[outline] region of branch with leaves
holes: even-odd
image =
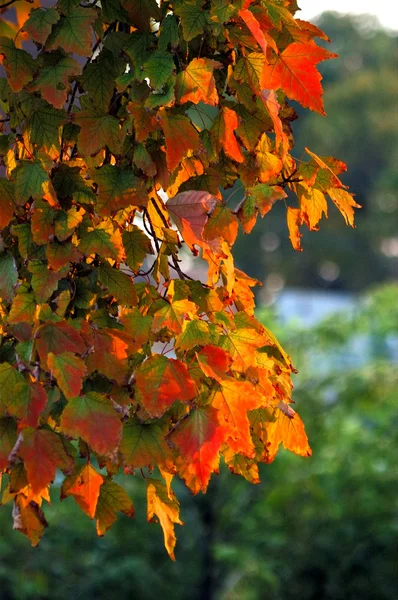
[[[173,477],[180,477],[193,493],[205,492],[222,459],[232,472],[258,484],[258,463],[273,461],[280,445],[304,457],[311,453],[301,418],[291,407],[293,363],[276,339],[254,316],[254,280],[235,267],[231,250],[241,227],[247,234],[278,200],[286,201],[287,223],[293,246],[300,251],[301,225],[314,231],[327,211],[327,195],[352,227],[356,202],[339,178],[346,165],[331,157],[319,157],[308,149],[306,162],[293,158],[291,122],[296,116],[287,99],[324,114],[318,62],[336,57],[314,41],[327,38],[316,26],[295,18],[296,3],[292,0],[185,1],[166,2],[123,0],[81,3],[61,0],[53,7],[15,5],[18,35],[0,36],[0,56],[7,76],[0,80],[1,134],[0,157],[6,173],[0,180],[0,469],[4,476],[2,502],[14,501],[14,526],[37,545],[47,524],[43,509],[58,468],[64,475],[61,498],[72,496],[103,536],[121,512],[133,517],[133,502],[114,477],[119,472],[142,474],[147,491],[149,521],[160,520],[168,554],[174,559],[175,524],[180,524],[178,501],[171,488]],[[206,283],[181,269],[181,252],[188,252],[207,271]],[[227,203],[223,199],[239,179],[244,188],[244,199],[233,209],[234,190]],[[34,41],[40,52],[33,56],[19,45],[21,37]]]

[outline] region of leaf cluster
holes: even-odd
[[[287,221],[293,246],[300,251],[300,225],[315,229],[327,210],[326,193],[353,227],[354,200],[338,178],[346,165],[330,157],[320,158],[308,149],[309,162],[298,162],[289,154],[293,143],[291,122],[296,116],[286,97],[323,114],[321,79],[316,64],[334,56],[313,41],[326,36],[315,26],[294,18],[296,3],[289,0],[201,1],[103,0],[99,3],[59,0],[55,7],[43,8],[38,1],[30,12],[17,5],[18,31],[0,37],[0,54],[7,77],[0,80],[0,104],[3,114],[0,154],[6,177],[0,178],[0,466],[8,481],[2,501],[14,500],[14,526],[37,544],[47,523],[41,505],[59,468],[65,475],[60,496],[72,496],[88,517],[96,519],[97,533],[103,535],[121,512],[133,517],[133,502],[113,477],[120,471],[142,473],[147,482],[149,520],[160,520],[169,556],[174,557],[174,523],[179,523],[178,502],[170,486],[174,474],[182,478],[193,493],[205,492],[211,475],[218,472],[221,456],[231,470],[256,484],[259,480],[257,462],[272,462],[280,444],[303,457],[311,453],[301,419],[290,406],[292,363],[276,339],[254,316],[253,280],[235,267],[231,250],[240,226],[249,233],[259,214],[263,217],[278,199],[286,202]],[[208,263],[207,283],[192,279],[180,266],[184,249]],[[246,198],[233,211],[223,199],[223,192],[242,181]],[[36,55],[22,48],[24,38],[35,42]],[[287,189],[295,194],[299,206],[287,205]],[[156,467],[162,480],[149,476]]]

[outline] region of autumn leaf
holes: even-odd
[[[117,519],[117,512],[121,512],[133,519],[135,512],[133,503],[123,488],[114,481],[104,477],[104,482],[101,487],[95,514],[96,523],[96,527],[98,535],[103,536]]]
[[[166,487],[161,481],[153,479],[147,479],[147,505],[148,503],[147,514],[148,522],[154,522],[158,519],[162,528],[164,536],[164,544],[171,559],[175,560],[174,550],[176,543],[176,538],[174,530],[174,524],[184,525],[179,516],[179,504],[174,494],[170,497]]]
[[[50,352],[47,359],[49,369],[50,369],[56,378],[59,387],[67,399],[71,399],[79,395],[82,388],[82,381],[87,373],[86,366],[82,360],[71,352],[64,352],[57,355]]]
[[[311,42],[307,43],[293,42],[279,56],[275,56],[269,64],[265,63],[261,77],[261,87],[274,90],[282,89],[288,97],[299,102],[303,106],[325,115],[322,98],[323,90],[320,82],[322,78],[315,65],[320,62],[338,56]]]
[[[180,232],[186,242],[191,245],[201,243],[203,236],[203,229],[208,220],[208,216],[218,203],[218,199],[209,193],[198,191],[191,191],[178,194],[167,202],[167,208],[175,221]]]
[[[214,106],[218,104],[219,99],[213,72],[215,68],[220,68],[221,64],[213,60],[202,58],[196,58],[189,63],[185,70],[178,74],[175,87],[176,101],[181,104],[188,102],[192,102],[196,104],[203,102]]]
[[[13,529],[17,530],[27,536],[33,547],[37,546],[43,534],[45,529],[48,525],[42,510],[35,502],[28,501],[23,494],[18,494],[15,499],[13,514]]]
[[[149,415],[153,418],[161,417],[172,404],[177,400],[183,402],[187,402],[195,397],[196,393],[196,388],[194,382],[190,376],[186,365],[179,360],[171,359],[161,355],[153,355],[140,366],[136,371],[136,385],[142,399],[142,403]]]
[[[91,519],[95,517],[100,491],[104,479],[92,466],[89,462],[84,465],[75,469],[68,477],[64,479],[61,490],[61,500],[69,496],[73,496],[76,502]]]
[[[190,152],[196,151],[199,145],[199,135],[187,116],[177,113],[173,113],[164,109],[159,111],[162,125],[164,131],[166,147],[166,152],[167,164],[170,171],[174,171],[184,157]]]
[[[61,437],[52,431],[45,429],[40,429],[26,428],[23,433],[23,440],[19,450],[19,454],[24,462],[29,483],[32,487],[33,493],[39,493],[45,488],[54,480],[57,468],[67,471],[73,467],[74,461],[73,457],[69,454]]]
[[[242,162],[244,159],[234,132],[238,127],[238,117],[235,111],[227,107],[223,107],[215,119],[211,129],[211,136],[217,153],[223,149],[227,156],[238,162]]]
[[[123,426],[123,435],[119,449],[125,466],[132,469],[157,465],[162,469],[175,470],[174,463],[170,448],[165,439],[165,428],[156,423],[150,423],[146,424],[131,420]]]
[[[177,424],[168,437],[171,444],[180,451],[181,461],[177,465],[180,475],[194,494],[206,491],[211,474],[218,471],[219,463],[219,454],[221,443],[226,439],[226,432],[219,424],[216,409],[210,406],[205,408],[198,408],[194,410]]]
[[[95,392],[89,392],[83,396],[74,398],[69,401],[62,414],[61,419],[61,427],[64,432],[73,437],[80,437],[92,447],[94,451],[101,455],[105,455],[114,451],[120,441],[122,426],[119,416],[110,400],[104,396]]]

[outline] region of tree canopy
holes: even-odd
[[[353,227],[356,202],[338,176],[347,169],[342,161],[306,150],[306,161],[293,158],[291,123],[297,116],[288,99],[323,115],[321,76],[316,65],[337,56],[315,42],[328,37],[316,26],[295,18],[295,0],[186,1],[118,0],[85,3],[78,0],[60,0],[53,6],[16,2],[9,4],[17,18],[3,21],[0,50],[5,76],[0,81],[2,120],[0,152],[5,172],[0,181],[1,232],[0,277],[0,467],[8,478],[2,501],[14,501],[14,526],[37,545],[47,524],[42,507],[58,469],[64,474],[60,497],[71,497],[96,524],[97,534],[104,535],[121,512],[132,518],[133,502],[115,477],[119,472],[141,472],[147,488],[147,518],[161,522],[167,552],[174,559],[175,524],[181,524],[178,501],[170,485],[177,474],[194,494],[206,491],[211,475],[218,472],[221,456],[232,472],[258,484],[258,462],[272,462],[280,445],[303,457],[311,454],[303,423],[291,406],[293,363],[272,333],[254,317],[253,279],[235,267],[231,251],[240,226],[247,234],[278,200],[284,203],[292,247],[301,252],[301,227],[317,230],[330,202],[336,205],[347,224]],[[180,256],[185,251],[207,264],[207,282],[193,279],[182,270]],[[224,195],[238,182],[245,187],[245,198],[234,208]]]

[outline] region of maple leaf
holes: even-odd
[[[73,457],[68,453],[62,440],[57,434],[52,431],[44,429],[34,429],[29,427],[24,430],[23,435],[23,440],[19,450],[19,454],[23,460],[26,470],[29,483],[32,487],[33,493],[39,493],[51,483],[54,479],[57,468],[67,471],[73,467],[74,461]]]
[[[238,162],[242,162],[244,159],[234,132],[238,127],[238,117],[235,111],[227,107],[223,107],[215,119],[211,129],[211,135],[216,151],[219,152],[223,149],[227,156]]]
[[[112,153],[117,154],[121,153],[122,143],[119,121],[114,117],[108,114],[101,113],[93,109],[89,111],[87,109],[76,114],[75,119],[76,123],[80,126],[81,130],[79,135],[78,146],[82,153],[86,155],[93,155],[107,146]]]
[[[14,397],[8,408],[8,411],[10,415],[15,417],[19,422],[19,427],[32,427],[34,428],[38,426],[39,418],[47,403],[47,395],[44,388],[40,382],[24,382],[16,385],[14,389]]]
[[[293,248],[298,251],[302,251],[301,243],[300,239],[302,235],[299,230],[299,227],[303,224],[304,216],[301,210],[296,208],[288,207],[287,212],[287,223],[289,231],[289,235]]]
[[[70,496],[73,496],[76,502],[92,520],[95,516],[100,490],[104,480],[102,476],[92,467],[91,462],[76,468],[68,477],[64,479],[61,490],[61,500]]]
[[[149,415],[153,418],[161,417],[172,404],[177,400],[184,402],[191,400],[196,396],[196,387],[191,377],[185,364],[178,360],[168,358],[161,355],[154,355],[144,362],[136,371],[136,385],[142,399],[142,403]]]
[[[57,355],[50,352],[47,359],[49,369],[50,369],[56,378],[59,387],[67,399],[71,399],[79,395],[82,388],[82,379],[86,376],[87,372],[86,366],[81,359],[70,352],[63,352]]]
[[[13,40],[7,37],[0,36],[0,57],[3,53],[4,58],[3,65],[7,74],[9,84],[13,92],[17,93],[22,90],[24,86],[31,80],[35,70],[36,65],[34,60],[30,54],[24,50],[15,47]]]
[[[178,74],[175,87],[176,101],[181,104],[192,101],[195,105],[201,102],[215,106],[219,103],[219,99],[213,72],[215,68],[220,68],[221,64],[213,60],[201,58],[191,60],[185,70]]]
[[[13,528],[19,531],[28,537],[33,547],[37,546],[43,534],[45,529],[48,525],[43,512],[36,502],[32,502],[25,498],[23,494],[18,494],[15,499],[13,514]]]
[[[261,28],[260,24],[252,12],[248,9],[241,9],[238,13],[252,34],[256,41],[259,45],[266,56],[267,50],[267,42],[265,38],[264,34]]]
[[[173,217],[185,241],[190,245],[196,244],[201,245],[203,230],[208,218],[208,214],[217,206],[218,202],[216,197],[206,192],[196,191],[182,192],[167,202],[167,208]]]
[[[301,456],[310,456],[312,452],[309,446],[307,436],[305,432],[303,423],[299,416],[294,410],[289,407],[288,411],[282,411],[277,407],[273,412],[270,420],[264,424],[264,432],[267,456],[267,462],[272,462],[275,456],[279,446],[282,442],[284,448],[289,450]]]
[[[196,151],[199,145],[199,134],[193,126],[189,118],[184,115],[177,113],[173,113],[162,108],[159,112],[165,137],[166,147],[166,152],[167,164],[170,171],[174,171],[184,157],[190,152]]]
[[[110,479],[105,478],[101,487],[95,514],[96,523],[96,527],[98,535],[103,536],[116,520],[118,511],[123,512],[127,517],[133,518],[135,513],[134,507],[132,502],[123,488],[114,481]]]
[[[46,50],[55,50],[60,46],[66,53],[73,53],[84,56],[90,56],[92,50],[91,35],[92,37],[91,26],[96,17],[92,10],[76,6],[67,15],[62,15],[60,19],[53,28],[46,42]]]
[[[35,336],[35,344],[41,360],[45,364],[50,353],[57,355],[66,352],[70,352],[80,354],[84,353],[85,345],[83,340],[77,331],[72,327],[66,323],[62,322],[56,323],[49,322],[42,325],[37,329]]]
[[[173,492],[168,492],[167,488],[161,481],[153,479],[147,479],[147,504],[148,502],[147,514],[148,522],[156,522],[156,518],[159,520],[164,534],[164,544],[171,559],[175,560],[174,550],[176,543],[176,538],[174,530],[174,524],[184,525],[179,516],[179,504]]]
[[[54,8],[42,9],[44,8],[36,8],[30,11],[29,18],[24,22],[23,28],[34,40],[43,45],[51,32],[53,25],[59,21],[60,17],[60,13]]]
[[[7,468],[8,464],[8,458],[17,440],[17,428],[14,419],[10,418],[0,418],[0,474]]]
[[[73,437],[80,437],[90,445],[94,451],[101,455],[105,455],[114,451],[120,441],[122,426],[120,419],[111,401],[104,396],[95,392],[89,392],[83,396],[74,398],[69,402],[63,411],[61,418],[61,427],[64,432]]]
[[[194,410],[185,418],[180,421],[168,436],[169,442],[179,450],[181,457],[181,463],[176,463],[180,475],[194,494],[206,491],[212,472],[218,472],[220,447],[226,436],[226,432],[219,424],[216,409],[210,406],[205,408],[198,408]]]
[[[329,188],[327,192],[330,197],[343,216],[345,220],[347,225],[354,227],[354,207],[361,208],[361,205],[357,204],[354,200],[352,195],[348,192],[341,188]]]
[[[303,106],[325,115],[322,98],[321,76],[315,65],[324,60],[338,57],[312,42],[305,43],[293,42],[279,56],[275,56],[269,64],[265,64],[261,76],[261,87],[274,90],[282,88],[288,97],[299,102]]]
[[[68,93],[70,87],[69,80],[75,76],[81,74],[81,67],[77,61],[70,57],[61,57],[56,64],[50,62],[41,68],[34,82],[33,89],[40,91],[43,98],[49,103],[59,109],[63,107],[67,99]]]
[[[162,469],[175,470],[170,448],[166,442],[165,437],[165,428],[156,423],[141,423],[137,421],[129,421],[123,428],[123,436],[119,448],[123,461],[124,465],[132,469],[157,465]]]

